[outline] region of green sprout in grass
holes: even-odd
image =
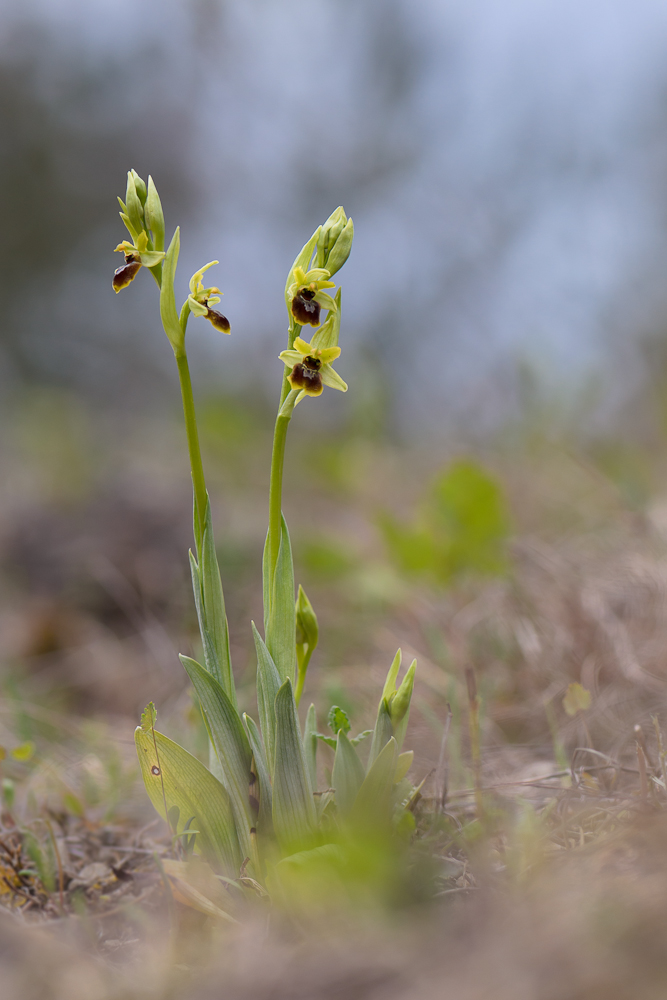
[[[331,365],[340,355],[341,290],[331,297],[332,278],[350,255],[354,228],[340,206],[302,248],[288,274],[285,290],[289,341],[280,358],[284,365],[274,436],[269,485],[269,521],[263,559],[263,634],[252,624],[257,660],[256,691],[258,722],[239,709],[230,652],[228,628],[200,447],[186,345],[189,316],[206,317],[219,332],[230,333],[229,320],[213,307],[221,300],[217,286],[204,287],[203,274],[218,261],[209,262],[191,277],[187,299],[178,310],[173,287],[181,242],[178,227],[166,251],[163,213],[155,185],[130,170],[121,217],[132,239],[116,248],[125,254],[125,264],[115,273],[113,287],[120,292],[146,267],[159,286],[161,322],[173,351],[179,375],[194,495],[194,550],[189,556],[202,645],[202,663],[183,655],[180,659],[195,689],[209,737],[209,767],[155,729],[156,711],[149,705],[135,734],[144,783],[154,807],[168,823],[182,860],[164,864],[168,875],[194,855],[220,880],[233,881],[238,893],[293,901],[306,883],[353,885],[360,857],[367,857],[369,871],[380,871],[376,857],[394,858],[395,845],[414,824],[410,810],[419,795],[407,777],[413,754],[400,752],[407,725],[415,668],[413,663],[399,685],[400,650],[389,671],[365,762],[356,748],[366,733],[349,738],[350,725],[339,708],[334,713],[333,738],[319,735],[314,704],[309,707],[302,732],[298,711],[311,658],[319,640],[318,618],[301,585],[296,596],[290,536],[282,512],[282,478],[288,428],[297,402],[320,395],[326,386],[346,392],[347,386]],[[325,743],[335,751],[325,779],[318,770],[318,748]],[[300,336],[304,324],[315,328],[310,341]],[[187,874],[179,868],[176,877],[187,880]]]

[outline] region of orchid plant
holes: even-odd
[[[311,236],[289,270],[284,291],[288,317],[288,346],[279,356],[284,365],[274,436],[269,489],[269,521],[263,559],[263,633],[251,623],[257,659],[256,690],[257,719],[239,709],[232,666],[227,620],[200,447],[186,345],[189,317],[205,317],[219,332],[230,333],[230,322],[216,308],[221,294],[217,286],[204,287],[203,274],[218,261],[207,263],[192,276],[184,304],[177,310],[174,287],[180,241],[178,227],[166,251],[164,217],[158,193],[150,176],[147,185],[132,169],[120,215],[132,239],[115,248],[126,258],[113,277],[113,290],[122,291],[147,267],[159,287],[161,321],[173,350],[179,375],[194,494],[194,551],[190,552],[191,573],[202,644],[202,662],[180,656],[198,699],[210,742],[208,766],[156,729],[156,708],[149,704],[136,731],[136,745],[147,794],[171,831],[176,858],[163,866],[183,899],[226,920],[232,920],[238,895],[280,896],[292,872],[325,868],[342,873],[355,842],[378,830],[383,837],[403,837],[414,825],[412,810],[420,793],[407,778],[413,755],[402,752],[416,668],[413,662],[399,685],[400,649],[394,658],[380,699],[374,729],[351,738],[346,712],[334,705],[328,716],[330,735],[320,733],[314,704],[307,709],[302,729],[298,712],[308,667],[318,642],[318,621],[314,610],[301,585],[296,596],[290,536],[282,511],[282,482],[287,433],[295,407],[308,397],[319,397],[327,386],[345,392],[348,387],[332,366],[340,354],[341,290],[330,296],[334,276],[349,258],[354,225],[340,206]],[[188,874],[193,864],[205,867],[214,883],[227,889],[223,899],[197,889]],[[334,755],[328,771],[318,763],[318,749]],[[306,324],[314,328],[309,342],[300,335]]]

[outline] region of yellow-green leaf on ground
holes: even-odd
[[[576,682],[569,684],[563,700],[563,706],[567,714],[572,717],[576,715],[578,711],[585,711],[590,707],[591,701],[591,693],[580,684]]]
[[[156,730],[138,727],[135,732],[135,740],[144,782],[151,801],[158,813],[166,820],[168,813],[173,835],[181,834],[191,819],[190,828],[197,831],[195,850],[217,870],[231,877],[237,877],[242,861],[229,798],[225,788],[198,759]]]

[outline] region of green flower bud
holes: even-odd
[[[318,263],[317,267],[325,267],[328,255],[347,222],[347,217],[342,206],[339,206],[330,216],[322,226],[317,242]]]
[[[133,168],[131,172],[134,182],[137,195],[143,207],[145,205],[147,197],[147,190],[145,182],[143,180]]]
[[[128,175],[126,195],[126,211],[132,227],[137,233],[141,233],[144,229],[144,212],[143,205],[137,192],[134,176],[134,171],[129,171]]]
[[[164,251],[165,229],[164,217],[160,199],[151,175],[148,180],[148,186],[144,212],[146,225],[152,231],[155,250],[160,251]]]
[[[388,700],[388,708],[392,724],[395,728],[403,720],[409,710],[414,684],[414,680],[416,669],[416,660],[413,661],[405,675],[401,684],[394,696]]]
[[[335,274],[344,265],[348,258],[351,251],[354,233],[354,229],[353,220],[350,218],[346,223],[329,252],[325,266],[331,275]]]
[[[312,653],[318,643],[319,634],[318,621],[311,603],[301,585],[299,585],[298,594],[296,602],[296,639],[297,647],[308,646],[308,653]]]

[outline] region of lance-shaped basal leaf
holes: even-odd
[[[352,811],[351,818],[354,823],[366,827],[381,826],[389,822],[392,805],[392,795],[397,762],[397,746],[396,741],[392,736],[381,751],[368,771],[359,789]]]
[[[160,312],[164,330],[175,352],[182,350],[184,337],[175,303],[174,288],[174,280],[180,248],[180,231],[177,227],[163,262],[163,268],[160,298]]]
[[[275,758],[275,730],[276,726],[275,709],[275,702],[277,694],[282,682],[272,658],[253,622],[252,627],[257,656],[257,681],[256,679],[258,709],[261,729],[270,771],[272,772]]]
[[[272,595],[268,629],[266,635],[266,645],[272,657],[282,681],[289,678],[294,684],[296,673],[296,620],[294,575],[290,539],[286,523],[283,516],[281,524],[281,537],[278,555],[273,576]]]
[[[265,751],[257,725],[250,716],[244,714],[243,719],[247,732],[255,766],[255,772],[259,780],[259,804],[258,829],[260,833],[264,833],[272,829],[272,792],[269,769]]]
[[[317,736],[318,726],[315,705],[311,704],[307,712],[303,739],[304,751],[311,789],[317,791],[317,747],[318,741]]]
[[[228,628],[222,587],[213,533],[210,504],[207,500],[200,566],[200,576],[202,593],[204,628],[207,634],[208,644],[215,661],[215,669],[211,670],[208,663],[209,670],[218,679],[234,706],[237,704],[231,661]]]
[[[335,790],[335,798],[337,807],[342,815],[349,813],[364,780],[364,768],[355,750],[344,731],[340,729],[337,736],[337,745],[332,775],[332,783]]]
[[[148,729],[138,727],[135,732],[135,740],[144,783],[152,804],[165,821],[169,812],[174,819],[178,815],[177,826],[171,833],[178,836],[187,828],[196,830],[195,852],[200,855],[218,871],[230,877],[237,877],[242,860],[229,797],[225,789],[200,761],[178,745],[154,729],[149,720]]]
[[[220,684],[199,663],[188,657],[179,657],[194,687],[201,704],[208,731],[222,768],[223,780],[231,802],[241,847],[247,857],[252,857],[250,830],[254,823],[249,800],[249,791],[251,779],[251,752],[247,737],[238,713]]]
[[[308,776],[291,682],[288,678],[279,690],[275,701],[276,723],[276,738],[273,783],[273,811],[274,829],[283,850],[293,850],[308,843],[312,837],[316,820],[315,806]]]

